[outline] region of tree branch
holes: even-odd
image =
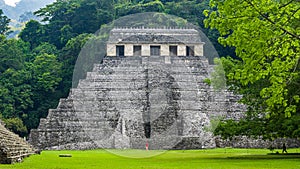
[[[294,16],[300,9],[299,7],[297,10],[293,11],[293,14],[289,16],[289,19],[285,22],[283,24],[284,26],[287,22],[288,24],[291,18],[292,19],[293,16],[295,19],[295,16]]]
[[[244,1],[254,8],[258,13],[260,15],[265,19],[272,24],[276,26],[280,29],[286,33],[299,40],[300,40],[300,36],[293,33],[287,30],[281,26],[277,24],[273,21],[266,15],[262,13],[259,9],[256,8],[254,4],[250,1],[248,0],[244,0]]]
[[[279,9],[280,9],[287,6],[294,1],[296,0],[292,0],[287,3],[280,6]]]

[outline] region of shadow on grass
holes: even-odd
[[[265,159],[263,160],[267,159],[271,159],[269,160],[274,159],[300,159],[300,153],[288,153],[284,154],[268,153],[270,154],[262,155],[246,155],[238,156],[226,157],[229,159],[245,159],[250,160],[252,159],[254,160]]]

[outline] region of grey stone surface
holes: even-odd
[[[192,29],[163,29],[155,28],[157,29],[141,28],[114,28],[110,33],[109,43],[117,43],[121,41],[124,43],[137,43],[137,44],[150,42],[159,44],[170,43],[197,43],[201,42],[201,39],[200,39],[197,31]]]
[[[272,147],[275,149],[282,149],[282,146],[284,142],[288,148],[299,148],[300,144],[300,141],[296,139],[286,138],[278,138],[272,141],[270,140],[263,140],[262,137],[256,138],[250,138],[246,136],[236,136],[231,139],[223,139],[219,136],[217,136],[216,138],[215,136],[216,146],[217,147],[224,147],[243,148],[268,148]]]
[[[33,154],[34,154],[34,149],[25,141],[17,135],[12,132],[8,130],[4,127],[4,123],[0,120],[0,163],[3,164],[9,164],[13,163],[20,162],[24,159],[23,158],[27,157]]]
[[[56,109],[50,110],[46,119],[41,119],[38,129],[30,131],[30,143],[41,149],[83,149],[106,148],[144,148],[147,141],[150,149],[177,149],[210,148],[216,147],[215,140],[209,128],[211,119],[230,114],[237,114],[235,118],[240,117],[246,106],[237,103],[238,98],[228,91],[216,92],[202,80],[209,77],[207,60],[203,57],[171,57],[171,64],[165,62],[164,57],[128,57],[124,58],[111,57],[103,59],[103,64],[95,64],[93,71],[88,73],[86,78],[80,81],[77,88],[71,90],[68,98],[62,99]],[[151,134],[146,134],[149,129]]]

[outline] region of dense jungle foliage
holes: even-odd
[[[236,135],[263,136],[267,139],[273,139],[279,137],[291,137],[298,138],[300,134],[300,123],[299,106],[300,96],[299,79],[300,17],[300,4],[298,0],[272,0],[266,1],[250,0],[143,0],[58,0],[34,12],[42,21],[31,20],[26,22],[25,28],[21,32],[16,39],[9,39],[5,36],[10,32],[8,25],[10,19],[0,12],[0,118],[5,122],[7,127],[22,136],[27,136],[30,130],[38,126],[40,118],[46,117],[49,108],[56,108],[59,98],[67,97],[72,83],[72,77],[74,66],[81,48],[93,34],[103,26],[123,16],[144,12],[160,12],[181,17],[200,27],[212,42],[219,54],[226,74],[228,88],[238,94],[243,94],[242,102],[249,106],[245,118],[239,121],[225,120],[219,123],[215,133],[227,138]]]

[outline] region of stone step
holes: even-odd
[[[75,104],[73,108],[79,105],[81,105],[85,103],[92,103],[87,106],[92,106],[91,109],[95,109],[94,107],[100,102],[106,101],[107,102],[111,102],[113,105],[115,102],[124,101],[129,101],[134,102],[143,101],[141,102],[147,101],[147,97],[145,92],[145,94],[133,95],[135,94],[127,95],[119,95],[121,96],[112,95],[108,94],[107,96],[91,96],[87,97],[86,98],[84,94],[77,94],[75,97],[79,99],[74,99],[73,104]],[[172,97],[170,98],[175,101],[177,100],[192,101],[200,101],[207,100],[209,99],[201,98],[201,94],[198,94],[193,91],[181,92],[174,91],[174,92],[165,93],[159,90],[154,90],[149,93],[150,95],[150,99],[154,98],[156,97],[159,101],[162,100],[167,100],[167,97]],[[83,99],[80,100],[81,97],[85,97],[84,101]]]
[[[76,122],[69,121],[61,122],[62,123],[53,122],[55,123],[49,122],[45,124],[40,124],[40,127],[42,127],[54,129],[59,129],[63,131],[67,130],[68,132],[70,129],[75,130],[80,130],[94,128],[98,129],[99,128],[103,130],[110,129],[114,128],[115,127],[113,121],[84,121],[84,119],[81,120]]]
[[[94,75],[95,77],[93,78],[89,78],[84,80],[80,80],[80,83],[100,83],[104,82],[109,83],[115,82],[116,83],[129,83],[134,81],[135,82],[146,82],[147,80],[145,79],[146,75],[144,74],[130,75],[126,75],[122,76],[113,74],[114,75],[107,76],[109,75]],[[175,74],[167,77],[164,75],[165,76],[160,76],[156,74],[149,74],[148,77],[149,77],[157,79],[162,79],[171,80],[174,82],[190,82],[199,83],[199,85],[203,85],[208,86],[204,81],[207,77],[201,76],[196,76],[192,74],[183,74],[185,75],[179,74]]]
[[[28,153],[31,153],[32,155],[32,150],[29,150],[29,148],[22,148],[24,149],[21,148],[19,149],[11,149],[7,151],[7,157],[12,157],[18,155],[24,155]]]
[[[104,58],[103,63],[103,65],[107,65],[114,66],[122,64],[123,65],[133,65],[146,64],[153,63],[153,64],[157,63],[166,64],[165,59],[165,57],[161,56],[159,57],[152,57],[134,58]],[[204,65],[208,65],[208,61],[204,58],[194,57],[195,58],[177,57],[178,58],[172,57],[167,57],[170,58],[170,63],[173,64],[197,64],[201,63]],[[168,63],[167,64],[168,66]]]
[[[146,104],[147,100],[122,100],[116,101],[118,100],[112,101],[100,101],[96,102],[95,100],[86,100],[79,102],[75,102],[76,106],[75,105],[75,110],[80,112],[81,110],[88,111],[96,110],[99,111],[104,111],[108,109],[114,109],[118,110],[125,109],[139,110],[143,109]],[[185,109],[200,109],[204,103],[201,102],[197,100],[182,100],[184,99],[179,100],[175,100],[173,101],[174,103],[168,101],[167,99],[161,98],[158,100],[153,97],[153,103],[155,99],[156,100],[158,101],[156,102],[162,102],[161,104],[157,104],[161,106],[163,105],[167,105],[167,103],[171,104],[175,104],[176,103],[180,108]],[[218,107],[218,105],[222,106],[226,103],[224,101],[224,104],[212,102],[213,103],[207,102],[210,104],[205,104],[206,106],[217,107]]]
[[[32,147],[31,146],[27,144],[23,143],[16,144],[18,143],[15,142],[13,143],[8,143],[4,146],[6,146],[4,149],[8,151],[22,151],[20,150],[26,151],[30,151],[27,149]]]
[[[129,63],[127,64],[139,64],[141,63],[143,58],[139,57],[128,57],[124,58],[126,57],[122,58],[114,57],[113,58],[111,57],[107,57],[103,59],[103,65],[112,65],[110,64],[114,65],[123,64]]]
[[[80,111],[79,109],[74,109],[76,110],[71,111],[67,109],[51,109],[48,115],[54,118],[54,117],[67,118],[75,121],[79,118],[94,118],[106,120],[105,116],[108,114],[114,114],[119,113],[115,110],[107,111],[109,110],[101,111],[91,111],[87,109],[84,109],[84,111]],[[64,120],[62,119],[57,119],[60,120]]]
[[[94,90],[72,90],[74,91],[73,94],[74,100],[72,102],[76,101],[81,98],[84,98],[84,100],[89,100],[106,99],[108,100],[112,98],[119,99],[136,99],[134,98],[140,99],[144,99],[145,96],[146,98],[146,91],[144,90],[136,90],[130,91],[126,90],[120,91],[113,90],[115,91],[102,91],[98,92]],[[74,99],[76,98],[78,98],[79,99]]]
[[[127,66],[123,65],[119,65],[116,67],[109,67],[103,68],[100,72],[102,71],[109,70],[120,72],[128,73],[129,72],[144,72],[145,70],[145,68],[141,65],[134,65],[130,66],[126,65]]]
[[[74,89],[75,88],[71,89],[68,99],[62,99],[61,98],[60,103],[65,104],[66,101],[66,105],[71,106],[70,108],[72,108],[74,100],[75,101],[79,101],[82,97],[83,99],[82,94],[88,98],[84,100],[94,100],[99,96],[100,98],[108,93],[112,93],[114,95],[119,92],[120,92],[120,95],[125,94],[132,93],[132,95],[134,95],[140,93],[143,95],[143,93],[147,92],[146,88],[137,89],[133,90],[123,89],[125,88],[116,89],[118,88],[112,89],[107,89],[109,88],[104,89],[104,88],[99,89],[93,88],[88,88],[80,89],[78,88]],[[197,94],[202,97],[211,95],[211,93],[210,91],[205,89],[206,88],[193,89],[195,88],[185,88],[187,89],[173,87],[172,89],[175,91],[183,94],[188,93],[193,93]],[[160,89],[158,86],[157,88],[151,89],[150,88],[149,92],[156,91],[156,90],[159,91]]]
[[[155,74],[149,74],[148,77],[152,79],[151,80],[141,79],[133,79],[135,78],[129,79],[105,79],[107,80],[99,79],[89,79],[81,80],[79,83],[79,88],[82,88],[83,85],[85,88],[90,87],[88,88],[93,88],[102,86],[106,86],[110,85],[111,86],[115,86],[115,84],[120,85],[125,84],[123,83],[132,84],[144,84],[148,82],[154,81],[163,82],[169,82],[175,84],[185,84],[183,83],[189,84],[193,84],[197,85],[197,88],[203,88],[203,87],[207,88],[209,87],[204,81],[205,78],[201,78],[190,76],[192,75],[186,75],[191,77],[179,76],[171,76],[173,77],[167,76],[169,77],[163,76],[159,76]]]
[[[12,163],[20,162],[19,161],[21,157],[21,161],[24,157],[27,157],[34,154],[33,152],[22,152],[18,154],[17,152],[14,156],[12,156],[6,157],[10,159],[11,159]]]
[[[209,71],[208,73],[207,68],[201,68],[194,66],[184,66],[186,65],[174,66],[166,67],[165,65],[161,65],[155,64],[153,65],[146,65],[143,67],[134,67],[122,65],[122,66],[110,68],[103,68],[98,70],[94,70],[93,73],[96,74],[105,76],[114,75],[129,75],[129,76],[133,74],[143,74],[149,72],[157,71],[168,72],[171,74],[195,74],[201,76],[207,76],[209,75]],[[91,77],[91,73],[93,72],[89,72],[87,76],[89,78]]]
[[[129,91],[143,90],[147,89],[147,84],[138,84],[130,83],[134,86],[130,86],[130,84],[126,84],[122,85],[121,86],[116,83],[115,83],[110,86],[99,85],[91,86],[81,86],[77,88],[80,90],[86,90],[103,91],[109,91],[113,90],[117,91],[121,90],[131,90]],[[191,88],[184,88],[174,84],[175,85],[171,85],[170,89],[189,91],[196,91],[200,89],[204,89],[208,87],[205,87],[207,86],[200,88],[202,85],[200,85],[199,84],[199,89]],[[155,86],[160,85],[157,87],[161,87],[162,85],[166,85],[164,84],[168,82],[166,82],[160,81],[162,82],[151,81],[150,83],[154,83],[155,82]]]
[[[93,132],[95,132],[95,134],[100,133],[101,135],[101,132],[105,131],[110,133],[115,132],[115,129],[113,128],[87,128],[79,130],[77,129],[73,129],[63,130],[55,128],[51,129],[44,129],[40,128],[35,130],[40,133],[40,135],[48,136],[47,135],[51,137],[51,135],[59,136],[64,137],[61,133],[67,131],[68,135],[83,136],[87,137],[88,136]]]
[[[105,82],[93,82],[89,81],[85,80],[87,81],[80,81],[78,85],[78,88],[82,89],[83,88],[116,88],[128,88],[132,89],[145,88],[146,86],[146,82],[144,81],[132,81],[124,82],[122,83],[121,81]]]
[[[102,74],[98,72],[88,72],[87,75],[86,79],[94,79],[100,81],[108,81],[119,80],[123,80],[125,81],[134,79],[139,80],[144,80],[146,78],[146,74],[144,72],[138,73],[134,73],[128,74],[130,73],[118,74],[115,73],[111,74]]]
[[[29,144],[15,134],[11,132],[6,129],[0,124],[0,148],[1,146],[0,152],[1,156],[0,159],[0,163],[11,164],[9,163],[19,162],[20,158],[23,158],[28,156],[32,154],[34,154],[33,150]]]
[[[28,143],[23,142],[25,143],[22,143],[21,140],[15,140],[17,139],[13,140],[8,140],[8,138],[4,138],[6,139],[1,140],[3,146],[4,145],[8,147],[20,147],[28,145],[26,144]]]
[[[149,66],[153,66],[157,65],[157,66],[172,67],[186,67],[190,66],[199,67],[203,67],[207,68],[211,66],[205,62],[194,60],[179,60],[181,59],[175,60],[171,60],[171,62],[167,63],[163,59],[155,61],[149,60],[145,60],[141,62],[123,62],[122,64],[122,60],[120,63],[116,64],[94,64],[93,71],[96,69],[96,70],[100,70],[104,68],[109,68],[126,67],[141,68]]]
[[[80,107],[76,108],[72,111],[71,111],[67,109],[63,110],[59,109],[53,109],[50,111],[49,112],[49,117],[53,118],[57,117],[62,118],[68,118],[75,121],[79,119],[77,118],[89,117],[91,116],[100,119],[106,119],[117,114],[126,113],[133,112],[131,113],[140,112],[144,110],[144,107],[137,107],[135,108],[133,107],[121,108],[117,106],[112,107],[112,109],[111,110],[103,109],[103,107],[95,108],[90,108]]]
[[[20,138],[16,135],[10,132],[1,131],[0,133],[2,137],[2,139],[6,138],[4,139],[8,141],[23,140]]]
[[[134,72],[139,71],[145,71],[143,70],[148,69],[150,70],[155,68],[156,69],[168,70],[185,69],[193,69],[204,70],[207,72],[209,66],[204,63],[197,63],[185,61],[172,62],[171,64],[165,64],[165,62],[158,61],[156,62],[148,62],[146,61],[142,63],[144,64],[130,64],[124,63],[126,64],[120,64],[112,66],[103,66],[95,65],[93,71],[94,72],[101,72],[109,70],[109,73],[111,70],[116,71],[125,71],[123,72],[132,71]]]

